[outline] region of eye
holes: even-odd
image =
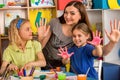
[[[68,14],[69,13],[65,11],[64,14]]]
[[[30,31],[30,28],[28,27],[27,26],[26,31]]]
[[[83,36],[79,34],[78,37],[79,37]]]
[[[75,13],[73,12],[69,13],[72,15],[75,15]]]
[[[73,35],[73,39],[74,38],[77,36]]]

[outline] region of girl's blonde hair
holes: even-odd
[[[21,26],[25,23],[29,21],[28,19],[19,18],[15,18],[17,19],[12,20],[10,24],[8,32],[9,38],[9,44],[14,45],[21,46],[21,42],[22,40],[19,34],[19,30]],[[19,21],[20,19],[21,21],[22,22]],[[19,28],[18,26],[19,24]]]

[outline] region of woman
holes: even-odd
[[[87,26],[91,27],[90,24],[86,10],[84,6],[81,2],[77,1],[72,1],[68,3],[65,8],[64,11],[63,15],[61,17],[57,18],[51,20],[49,25],[51,25],[47,28],[46,29],[46,25],[40,25],[42,26],[38,28],[38,36],[39,40],[44,48],[43,51],[43,52],[48,63],[49,63],[54,67],[60,66],[62,65],[61,58],[61,57],[56,54],[60,53],[58,52],[58,48],[61,47],[67,46],[69,48],[73,45],[72,38],[72,33],[71,31],[74,26],[79,23],[86,23],[87,25]],[[106,55],[111,51],[115,44],[119,41],[120,35],[119,29],[116,28],[116,25],[115,25],[111,27],[115,27],[110,29],[112,29],[110,35],[106,30],[107,35],[109,39],[110,40],[108,44],[103,47],[103,51],[104,55]],[[115,24],[117,24],[116,20],[114,23]],[[111,24],[112,26],[112,21]],[[92,39],[92,36],[91,37]]]

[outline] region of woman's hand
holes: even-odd
[[[40,42],[42,40],[49,34],[50,26],[47,27],[46,24],[46,19],[45,18],[41,18],[39,25],[40,23],[40,27],[37,22],[37,24],[36,24],[38,32],[38,38]]]
[[[63,48],[60,47],[58,50],[59,50],[60,54],[57,54],[63,58],[63,59],[67,59],[71,57],[74,53],[73,52],[69,54],[68,53],[67,47]]]
[[[95,46],[100,45],[100,44],[102,40],[102,38],[100,38],[101,32],[96,31],[96,33],[93,33],[93,40],[92,41],[88,41],[88,43],[94,45]]]
[[[111,32],[109,34],[108,32],[105,28],[105,31],[107,36],[110,41],[110,42],[117,43],[119,41],[120,37],[120,21],[118,22],[118,26],[117,24],[117,20],[114,20],[114,22],[110,21]]]

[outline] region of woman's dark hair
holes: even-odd
[[[67,7],[69,6],[73,6],[77,9],[78,9],[79,12],[81,16],[81,18],[78,23],[79,25],[79,23],[83,23],[87,24],[87,25],[90,29],[91,27],[88,17],[87,12],[85,6],[81,3],[83,2],[77,1],[73,1],[69,2],[65,7],[64,10],[63,15],[59,17],[60,23],[62,24],[66,23],[64,18],[64,14]],[[91,39],[93,37],[92,34],[92,30],[91,33]]]

